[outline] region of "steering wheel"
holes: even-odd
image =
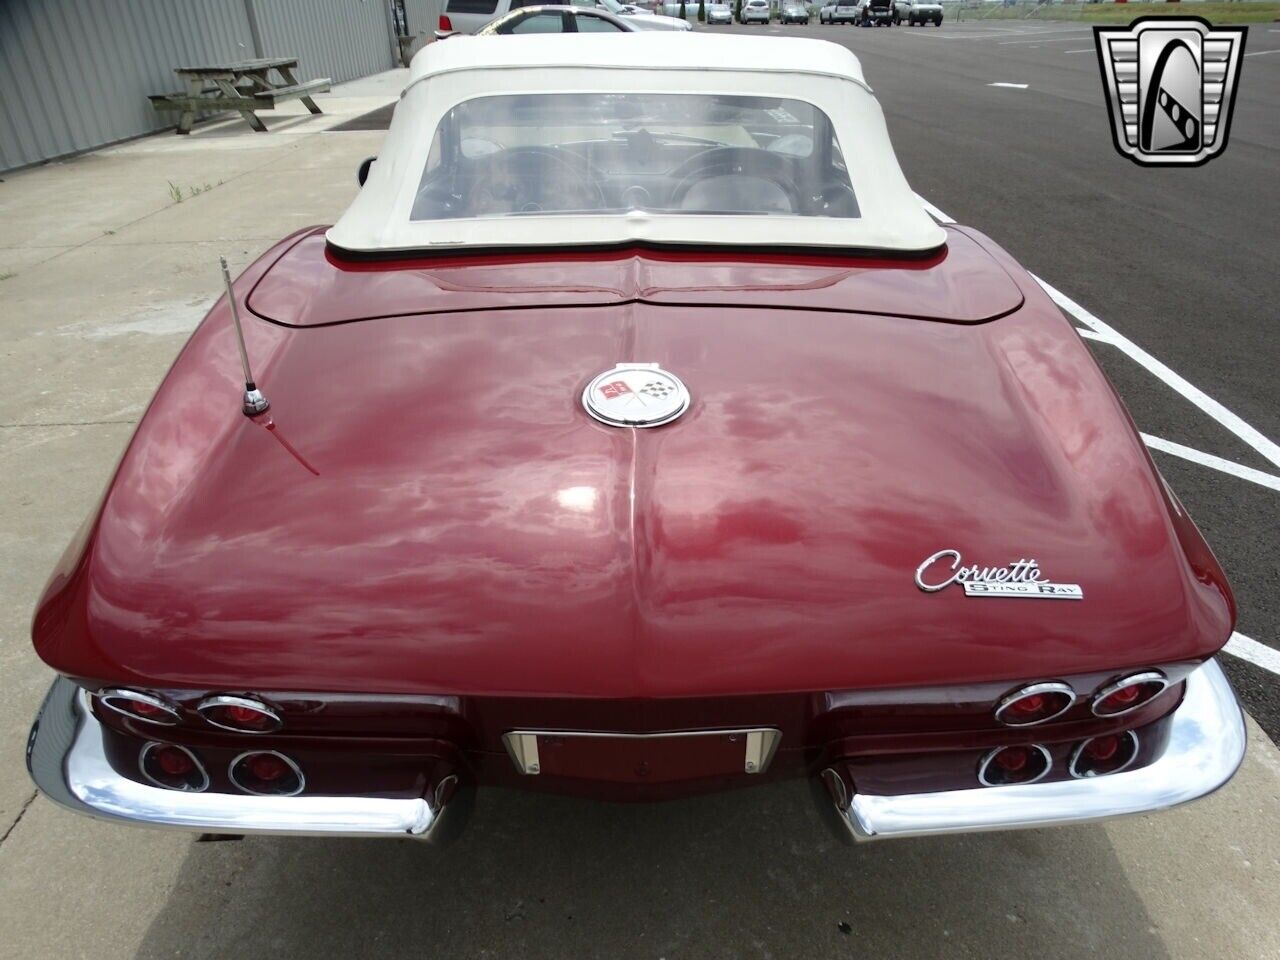
[[[676,181],[670,200],[672,207],[678,207],[695,184],[713,177],[739,175],[759,177],[777,185],[786,195],[791,205],[792,212],[799,213],[801,209],[801,191],[789,173],[789,162],[785,155],[751,147],[726,146],[709,149],[686,160],[671,171],[669,178]]]
[[[467,162],[472,183],[466,201],[470,216],[550,210],[554,211],[595,210],[604,208],[606,203],[595,172],[588,161],[579,155],[544,147],[530,146],[512,148],[471,158]]]

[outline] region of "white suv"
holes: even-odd
[[[768,24],[771,18],[770,4],[768,0],[744,0],[741,8],[740,19],[741,23],[746,24],[753,22],[761,22]]]
[[[549,0],[447,0],[439,19],[439,32],[444,33],[454,32],[472,34],[487,23],[520,7],[546,4]],[[551,0],[568,5],[603,9],[625,20],[636,30],[667,30],[686,31],[691,29],[691,24],[677,18],[645,13],[629,13],[624,5],[614,0]]]

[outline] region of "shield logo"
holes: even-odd
[[[1094,31],[1115,146],[1121,154],[1144,166],[1193,166],[1202,164],[1225,150],[1247,30],[1244,26],[1215,27],[1200,17],[1140,17],[1127,27],[1095,26]]]

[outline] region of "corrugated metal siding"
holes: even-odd
[[[153,111],[146,95],[181,89],[173,68],[256,56],[245,0],[0,0],[0,171],[92,148],[175,124],[177,115]],[[392,67],[393,57],[385,0],[249,0],[256,9],[264,55],[298,56],[302,78],[329,76],[337,83]]]
[[[263,48],[262,56],[297,56],[300,60],[300,79],[310,79],[325,76],[336,82],[358,78],[394,66],[388,7],[383,0],[254,0]]]
[[[253,55],[243,0],[95,0],[0,0],[0,157],[0,169],[8,169],[158,129],[174,122],[155,113],[146,95],[180,88],[172,67],[202,59],[242,58]]]

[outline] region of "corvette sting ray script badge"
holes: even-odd
[[[612,426],[629,427],[657,427],[674,421],[688,409],[690,398],[689,392],[681,380],[655,363],[625,363],[599,374],[585,388],[582,399],[586,412],[601,422]]]
[[[1035,559],[1020,559],[1003,567],[980,567],[976,565],[961,565],[961,553],[953,549],[943,549],[928,557],[916,570],[915,581],[920,590],[927,592],[937,592],[953,584],[961,584],[967,596],[1004,598],[1033,598],[1079,600],[1084,598],[1082,588],[1076,584],[1051,582],[1046,580]]]

